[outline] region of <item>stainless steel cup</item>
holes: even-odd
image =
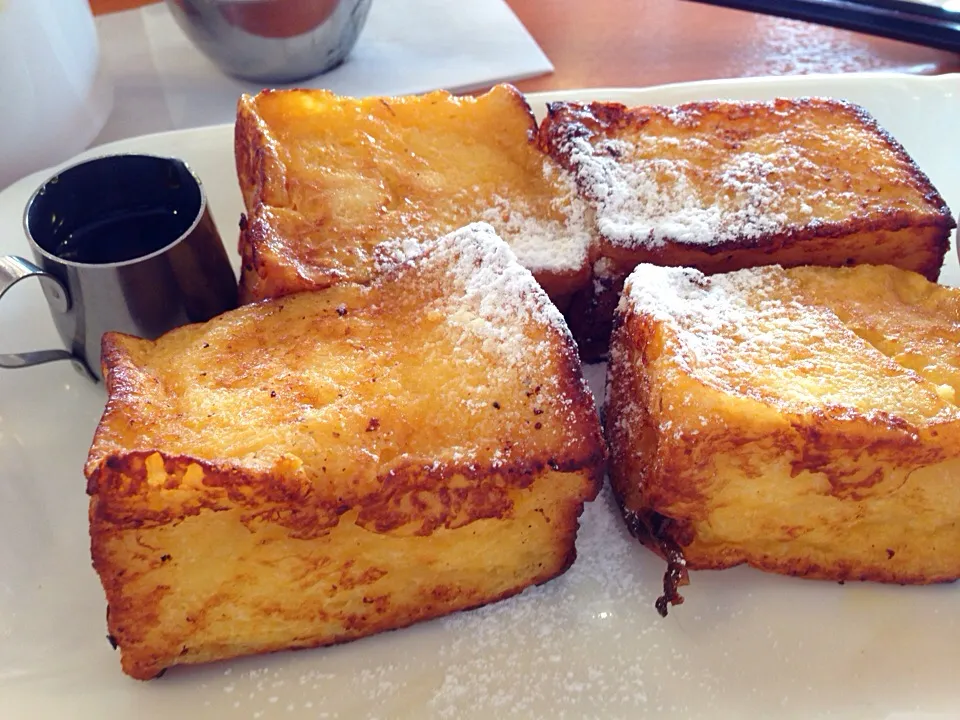
[[[25,209],[24,228],[34,259],[0,255],[0,298],[14,284],[29,277],[38,278],[65,348],[0,355],[0,368],[18,368],[68,358],[96,380],[101,379],[100,340],[106,331],[117,331],[152,339],[179,325],[206,320],[236,306],[237,290],[236,278],[208,208],[202,184],[182,160],[145,155],[111,155],[75,164],[50,178],[32,196]]]
[[[371,0],[165,0],[175,20],[197,48],[227,74],[244,79],[265,82],[293,82],[312,77],[331,69],[343,62],[355,44],[368,16]]]

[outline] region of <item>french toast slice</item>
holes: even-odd
[[[610,481],[632,533],[670,561],[659,609],[666,615],[667,602],[682,602],[675,585],[685,583],[686,569],[721,569],[744,563],[767,571],[814,578],[920,584],[955,580],[960,571],[960,290],[939,286],[912,272],[890,266],[759,268],[708,276],[696,270],[640,265],[628,278],[616,316],[608,368],[605,427],[610,449]]]
[[[945,202],[905,150],[864,109],[835,99],[803,98],[758,102],[727,101],[695,102],[672,107],[644,106],[630,108],[618,103],[551,103],[539,132],[539,146],[575,175],[578,187],[595,211],[598,248],[593,283],[572,299],[567,316],[585,358],[605,354],[613,312],[626,275],[640,263],[693,267],[710,274],[769,264],[843,266],[859,264],[894,265],[936,281],[955,223]]]
[[[375,267],[374,248],[384,241],[402,237],[431,238],[475,221],[490,222],[558,305],[589,283],[589,255],[593,242],[586,205],[578,197],[572,178],[536,147],[536,123],[524,96],[511,86],[499,85],[479,97],[457,97],[441,90],[420,96],[349,98],[321,90],[266,91],[240,99],[235,129],[235,152],[238,175],[248,216],[241,231],[241,300],[250,301],[343,282],[369,282]]]
[[[574,343],[555,306],[490,227],[479,223],[432,242],[403,241],[381,247],[379,276],[369,285],[350,283],[246,305],[203,324],[182,327],[152,342],[114,333],[104,336],[104,371],[109,398],[86,464],[93,563],[107,595],[109,635],[120,648],[122,669],[134,678],[149,679],[170,666],[286,649],[337,643],[498,600],[561,574],[574,561],[578,518],[585,502],[597,496],[606,451],[591,393],[583,380]]]

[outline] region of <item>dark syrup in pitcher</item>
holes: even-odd
[[[162,249],[179,238],[189,228],[189,220],[181,213],[164,207],[151,207],[139,209],[133,209],[103,217],[75,229],[56,245],[54,252],[56,256],[66,261],[85,264],[107,264],[123,262],[146,256]]]

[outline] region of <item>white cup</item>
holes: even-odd
[[[112,86],[102,65],[96,29],[88,0],[0,0],[0,144],[0,189],[32,172],[60,163],[86,148],[101,130],[112,107]]]

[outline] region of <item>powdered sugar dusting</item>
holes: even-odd
[[[742,325],[747,311],[746,298],[751,291],[762,292],[781,272],[778,267],[759,267],[738,272],[708,277],[700,271],[692,268],[667,268],[641,263],[627,279],[621,301],[621,309],[629,304],[633,312],[642,313],[697,335],[698,358],[704,362],[716,359],[709,356],[706,343],[715,341],[714,335],[725,329],[733,329]]]
[[[591,626],[604,633],[623,619],[610,606],[618,599],[635,598],[638,603],[649,603],[645,590],[638,597],[637,577],[631,567],[636,548],[625,532],[610,497],[606,493],[587,509],[583,519],[584,531],[578,543],[579,561],[567,575],[545,586],[530,589],[518,597],[468,614],[454,615],[439,621],[452,640],[440,649],[440,658],[445,667],[441,684],[428,703],[438,718],[460,718],[464,707],[484,707],[497,717],[541,717],[544,707],[572,717],[590,717],[596,713],[595,698],[604,697],[613,715],[643,709],[659,700],[654,675],[661,669],[647,666],[624,647],[610,646],[603,659],[587,664],[578,660],[591,655]],[[643,624],[640,635],[650,635],[653,646],[659,629],[654,623]],[[637,636],[622,641],[628,648]],[[525,677],[522,683],[511,682],[513,677]],[[517,646],[517,637],[528,638],[526,642]]]
[[[667,324],[677,335],[681,361],[689,371],[716,379],[722,374],[750,373],[756,366],[753,353],[773,352],[775,346],[782,341],[781,333],[791,339],[801,332],[804,338],[823,336],[822,324],[816,311],[782,298],[787,280],[780,266],[758,267],[710,277],[693,268],[666,268],[642,263],[627,279],[621,299],[621,313],[628,305],[633,312],[647,315]]]
[[[614,261],[606,257],[600,257],[594,263],[592,268],[593,278],[593,291],[596,296],[600,296],[605,290],[607,285],[616,279],[620,271],[618,269]]]
[[[711,716],[694,708],[687,698],[714,697],[723,688],[711,671],[690,672],[697,654],[670,645],[671,623],[662,622],[652,608],[661,562],[627,534],[608,489],[582,515],[576,564],[560,578],[499,603],[338,647],[236,662],[240,669],[223,678],[222,705],[236,703],[239,710],[229,717],[249,717],[277,706],[294,705],[296,717],[361,718],[522,718],[527,719],[661,717],[707,718]]]
[[[409,242],[433,240],[438,234],[472,222],[489,224],[510,247],[521,264],[535,274],[563,274],[581,272],[587,265],[590,250],[595,241],[592,209],[580,195],[573,175],[545,157],[540,167],[540,180],[528,194],[506,186],[498,193],[479,185],[462,188],[454,197],[457,210],[453,216],[461,219],[452,225],[444,222],[424,222],[422,216],[415,213],[402,214],[397,218],[402,228],[402,237],[396,236],[384,241],[389,247],[404,241]],[[380,255],[391,250],[377,249]]]
[[[702,178],[702,172],[691,159],[642,156],[634,144],[620,139],[604,139],[593,142],[585,137],[573,137],[562,150],[570,157],[578,179],[589,196],[597,202],[596,223],[600,234],[607,239],[624,245],[658,247],[668,242],[709,245],[737,239],[752,239],[782,231],[789,220],[782,208],[783,191],[775,180],[777,168],[771,160],[754,153],[731,153],[711,178]],[[721,202],[710,202],[701,189],[704,182],[715,188]]]
[[[541,210],[533,209],[523,198],[509,198],[494,194],[492,206],[481,212],[479,219],[494,226],[503,239],[510,245],[521,264],[535,273],[548,272],[575,272],[586,266],[589,249],[593,240],[586,203],[579,197],[573,177],[545,161],[542,170],[545,180],[560,189],[557,196],[550,199],[550,217]]]
[[[810,413],[829,408],[838,413],[854,412],[865,417],[898,417],[907,423],[928,424],[932,418],[956,418],[956,405],[945,401],[922,376],[866,341],[835,312],[847,287],[876,283],[880,294],[886,290],[871,273],[884,271],[867,265],[849,269],[760,267],[710,277],[688,268],[666,268],[642,264],[627,278],[619,312],[632,311],[660,321],[665,329],[669,355],[682,371],[728,395],[753,398],[782,412]],[[824,288],[806,284],[804,277],[820,277]],[[697,407],[697,397],[679,398],[686,405]],[[877,327],[865,333],[876,336]]]
[[[407,240],[388,243],[381,247],[379,253],[380,271],[385,272],[402,265],[425,272],[437,264],[446,267],[450,288],[451,311],[447,316],[447,322],[481,339],[484,353],[497,356],[508,365],[518,365],[538,357],[549,358],[554,337],[543,333],[544,328],[569,338],[569,331],[560,313],[539,287],[530,271],[519,263],[513,250],[500,238],[488,223],[474,223],[433,241],[423,243]],[[536,330],[530,332],[531,323]]]

